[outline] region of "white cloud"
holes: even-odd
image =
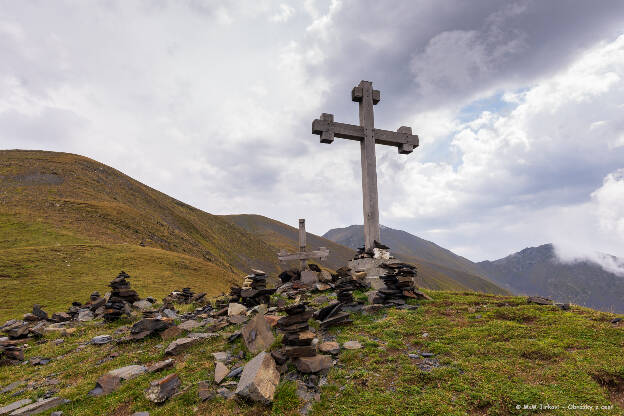
[[[295,10],[293,7],[283,3],[279,5],[279,11],[275,14],[271,16],[270,20],[274,22],[282,23],[287,21],[295,14]]]

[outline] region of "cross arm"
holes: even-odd
[[[312,133],[320,136],[320,142],[329,144],[332,143],[335,137],[352,140],[362,141],[364,137],[364,127],[342,123],[334,122],[332,114],[323,113],[320,119],[315,119],[312,124]],[[373,131],[375,143],[397,147],[400,154],[410,154],[419,144],[419,139],[417,135],[413,135],[410,127],[401,126],[396,132],[379,129]]]
[[[308,252],[304,252],[290,253],[284,250],[280,251],[278,254],[278,258],[280,262],[294,260],[298,260],[317,259],[324,260],[328,257],[329,253],[329,249],[320,246],[319,250],[312,251]]]

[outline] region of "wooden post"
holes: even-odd
[[[299,252],[303,254],[306,250],[306,238],[305,223],[305,219],[299,219]],[[300,259],[300,271],[304,270],[305,266],[306,268],[307,263],[306,259]]]

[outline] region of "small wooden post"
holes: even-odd
[[[305,253],[306,249],[306,238],[305,223],[305,219],[299,219],[299,252],[301,253]],[[300,259],[300,271],[304,270],[307,264],[307,260],[305,259]]]

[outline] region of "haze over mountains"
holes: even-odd
[[[607,270],[595,262],[589,261],[562,262],[558,258],[552,244],[528,248],[498,260],[475,263],[433,243],[405,232],[387,227],[381,227],[381,238],[383,243],[391,247],[391,251],[396,257],[406,261],[417,262],[444,271],[449,275],[456,273],[466,276],[480,276],[515,294],[544,296],[560,302],[569,302],[605,311],[624,312],[624,277]],[[345,228],[333,229],[327,232],[324,237],[353,248],[363,245],[363,226],[353,225]],[[614,259],[614,263],[623,263],[622,259]]]

